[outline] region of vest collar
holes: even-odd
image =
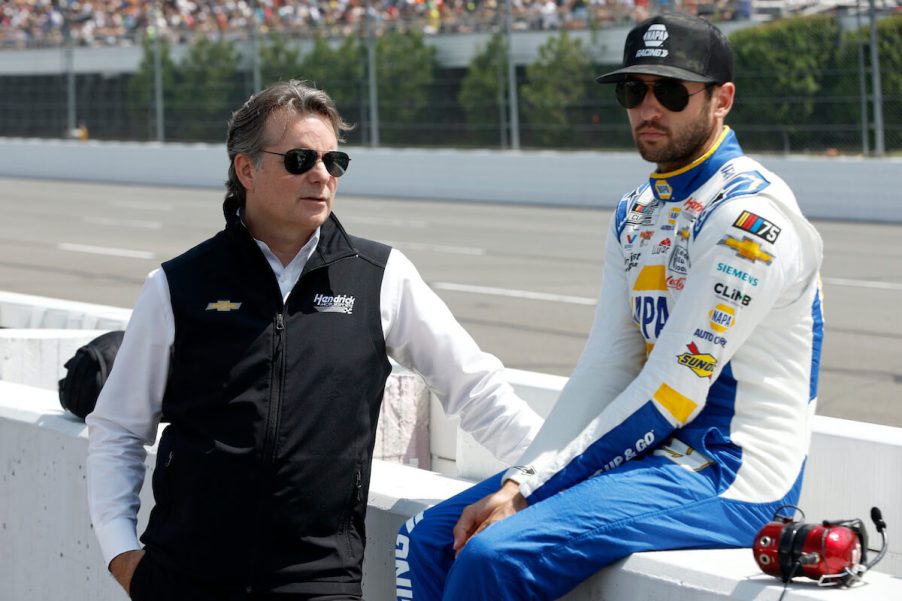
[[[308,260],[302,273],[306,273],[315,268],[330,264],[342,259],[359,255],[351,238],[346,232],[334,213],[331,213],[320,229],[320,239],[315,250]]]
[[[320,228],[320,239],[313,253],[308,260],[303,270],[302,275],[313,269],[330,264],[342,259],[358,255],[358,251],[355,247],[351,238],[346,232],[333,212],[329,216]],[[223,205],[223,210],[226,217],[226,232],[234,239],[240,239],[241,243],[246,245],[249,253],[251,248],[264,259],[262,252],[237,214],[237,205],[231,205],[228,198]]]

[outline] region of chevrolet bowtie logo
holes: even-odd
[[[228,300],[218,300],[218,301],[209,303],[206,307],[206,311],[212,311],[225,312],[239,309],[242,303],[238,302],[239,303],[232,302]]]
[[[754,263],[759,260],[769,265],[775,257],[762,249],[760,244],[746,236],[740,241],[729,235],[725,235],[719,243],[735,250],[738,256]]]

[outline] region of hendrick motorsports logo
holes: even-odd
[[[701,353],[694,342],[687,344],[689,351],[677,356],[679,364],[688,367],[700,378],[711,378],[714,371],[717,365],[717,361],[710,353]]]
[[[317,293],[314,297],[313,301],[314,309],[319,312],[326,312],[352,314],[356,300],[354,296],[341,294],[332,296]]]

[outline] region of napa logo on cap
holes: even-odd
[[[665,25],[661,24],[652,24],[645,33],[643,38],[647,47],[660,47],[669,36]]]
[[[667,57],[669,53],[667,49],[661,47],[670,36],[664,24],[651,24],[643,35],[643,39],[646,47],[636,51],[636,58],[643,57],[656,57],[660,58]]]

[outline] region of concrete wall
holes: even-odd
[[[84,487],[84,461],[87,443],[85,425],[60,411],[53,391],[0,381],[0,580],[3,584],[2,598],[12,601],[63,599],[70,601],[123,601],[127,598],[106,572],[88,517]],[[639,599],[665,599],[672,601],[776,600],[780,592],[780,582],[759,572],[748,548],[722,551],[683,551],[637,554],[600,571],[564,599],[568,601],[635,601]],[[816,503],[802,503],[812,522],[827,517],[864,517],[871,502],[882,506],[890,531],[899,523],[902,498],[897,475],[902,463],[902,444],[898,430],[868,431],[866,441],[849,433],[850,423],[836,424],[842,434],[830,435],[820,422],[816,430],[805,495],[819,489],[823,494]],[[432,504],[465,488],[468,482],[398,464],[375,461],[369,499],[364,584],[367,601],[387,601],[394,598],[395,540],[400,524]],[[791,586],[783,601],[834,600],[839,593],[845,601],[885,601],[902,598],[899,555],[896,551],[866,577],[867,586],[838,593],[801,580]],[[873,454],[877,478],[837,468],[862,451]],[[821,511],[835,500],[857,500],[856,508],[837,513]],[[143,530],[152,500],[147,486],[143,491],[138,530]],[[152,467],[156,456],[152,446],[146,463]]]
[[[60,409],[54,387],[63,361],[79,343],[94,337],[98,330],[72,328],[94,327],[101,318],[112,327],[121,327],[128,319],[128,310],[0,292],[0,329],[0,340],[0,582],[4,583],[3,599],[113,600],[126,598],[106,572],[89,522],[84,490],[84,460],[88,436],[84,424]],[[467,487],[470,481],[408,467],[432,461],[445,471],[482,479],[502,466],[436,409],[430,417],[423,383],[410,374],[395,373],[389,381],[376,455],[392,461],[375,461],[369,500],[364,585],[368,601],[394,599],[394,542],[400,524],[429,506]],[[828,518],[866,517],[872,504],[881,507],[890,529],[902,519],[902,429],[817,417],[801,504],[812,521]],[[759,600],[778,596],[779,582],[758,572],[748,548],[725,551],[692,551],[636,554],[598,573],[566,597],[567,601],[661,599],[672,601]],[[868,586],[842,593],[846,601],[902,599],[902,553],[895,547],[867,578]],[[507,376],[519,394],[543,415],[550,410],[566,378],[508,369]],[[800,582],[788,592],[783,600],[827,599],[830,592]],[[142,531],[152,499],[148,488],[143,491],[138,528]],[[426,420],[431,420],[431,458],[424,439]],[[151,477],[156,451],[150,446],[147,463]]]
[[[340,183],[341,194],[568,206],[613,207],[618,199],[645,179],[653,167],[631,152],[580,152],[365,148],[351,147],[352,167]],[[96,142],[0,138],[0,176],[161,185],[213,187],[222,189],[229,162],[221,145]],[[869,159],[792,156],[761,156],[763,164],[780,175],[792,186],[804,211],[808,217],[889,222],[902,222],[902,201],[898,198],[902,183],[902,159]]]

